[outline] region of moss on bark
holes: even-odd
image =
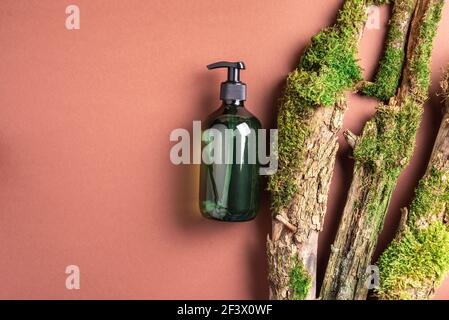
[[[432,45],[444,0],[418,0],[408,34],[406,56],[406,63],[402,72],[402,80],[395,97],[391,98],[388,105],[380,104],[374,117],[366,125],[361,136],[356,142],[354,152],[356,162],[354,176],[340,226],[333,246],[321,292],[322,299],[365,299],[368,291],[365,283],[366,277],[366,269],[371,262],[379,234],[381,230],[393,189],[402,170],[408,163],[414,148],[416,134],[423,106],[428,94],[430,59]]]
[[[383,56],[379,64],[379,67],[375,77],[375,81],[364,86],[361,91],[366,95],[378,98],[379,99],[385,101],[394,96],[398,87],[404,63],[407,32],[408,21],[410,18],[415,6],[415,0],[396,0],[394,5],[387,35],[385,51]]]
[[[303,263],[296,255],[293,259],[293,264],[289,276],[289,284],[292,290],[292,300],[304,300],[306,297],[311,286],[311,282],[312,282],[310,274],[305,270]]]
[[[404,228],[400,229],[396,237],[381,256],[378,263],[380,274],[380,287],[375,293],[382,299],[426,299],[431,298],[435,290],[449,271],[449,149],[449,125],[448,104],[435,144],[429,164],[429,168],[417,187]],[[448,94],[448,74],[442,84],[445,98]]]
[[[295,172],[301,165],[305,138],[310,133],[308,121],[313,109],[319,106],[333,106],[338,100],[343,98],[343,92],[353,87],[355,83],[362,79],[360,66],[357,61],[357,38],[359,37],[360,27],[366,21],[366,0],[350,0],[345,3],[338,16],[337,23],[333,26],[325,29],[313,37],[311,44],[305,52],[297,69],[288,76],[286,87],[281,103],[278,119],[279,149],[278,148],[279,168],[276,174],[271,177],[268,188],[272,193],[272,207],[277,211],[287,206],[298,189],[293,178]]]
[[[296,299],[315,298],[316,276],[316,253],[318,241],[318,233],[321,229],[326,209],[327,195],[337,148],[337,133],[342,124],[343,112],[346,107],[344,92],[353,89],[362,78],[360,67],[357,60],[357,46],[366,18],[365,8],[369,0],[346,0],[337,17],[337,22],[332,26],[324,29],[311,39],[311,43],[304,53],[297,68],[288,76],[285,90],[280,102],[280,108],[278,116],[278,154],[279,168],[275,175],[270,177],[268,188],[272,193],[273,231],[267,242],[267,253],[269,268],[270,297],[274,299]]]

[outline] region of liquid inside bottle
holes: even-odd
[[[202,142],[202,158],[200,192],[200,206],[202,214],[208,218],[226,221],[245,221],[253,219],[257,213],[259,201],[260,183],[259,169],[257,153],[258,147],[258,131],[261,127],[260,121],[243,107],[243,101],[238,105],[224,103],[221,108],[212,114],[203,131]]]

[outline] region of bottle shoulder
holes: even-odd
[[[244,107],[227,107],[223,106],[209,116],[206,122],[208,128],[216,124],[221,124],[225,125],[229,127],[234,127],[239,124],[245,122],[250,128],[259,129],[261,128],[261,124],[259,120],[249,111]]]

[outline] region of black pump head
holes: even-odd
[[[226,82],[222,82],[221,86],[220,95],[220,100],[245,101],[246,99],[246,84],[240,81],[240,70],[245,70],[245,64],[242,62],[231,62],[221,61],[208,65],[207,67],[209,70],[219,68],[228,68],[228,78]]]

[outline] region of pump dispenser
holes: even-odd
[[[258,148],[258,131],[261,127],[259,120],[246,109],[244,105],[246,98],[246,84],[240,81],[240,70],[245,70],[245,64],[241,62],[227,62],[223,61],[208,65],[207,69],[227,68],[227,80],[221,83],[220,96],[222,103],[221,107],[210,116],[203,128],[202,141],[203,145],[200,186],[200,208],[204,217],[224,221],[245,221],[252,220],[256,216],[259,204],[260,183],[258,158],[257,154]]]
[[[206,67],[210,70],[218,68],[227,68],[228,71],[227,80],[226,82],[222,82],[220,90],[220,99],[224,101],[246,101],[246,85],[240,81],[240,70],[245,70],[245,66],[243,62],[218,62],[209,65]]]

